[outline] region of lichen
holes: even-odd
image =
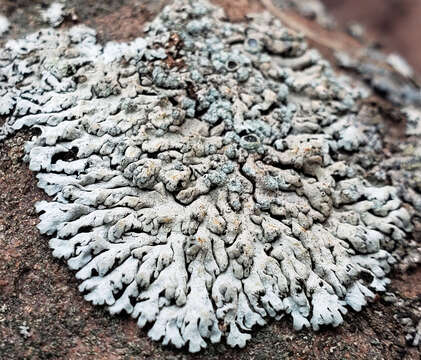
[[[7,32],[9,30],[10,24],[9,20],[4,15],[0,14],[0,36],[1,36]]]
[[[64,12],[65,5],[63,1],[63,3],[59,2],[54,2],[46,9],[41,11],[41,16],[44,21],[45,22],[54,27],[56,27],[60,25],[64,20],[65,10]]]
[[[79,289],[94,305],[105,305],[112,315],[124,311],[136,319],[140,327],[150,324],[149,337],[180,348],[186,344],[193,353],[225,337],[228,345],[244,347],[254,326],[264,325],[267,319],[291,315],[295,329],[341,324],[348,307],[358,311],[390,281],[386,276],[395,260],[392,253],[397,244],[403,243],[412,229],[410,212],[403,206],[401,189],[381,182],[370,183],[354,157],[383,148],[377,126],[359,123],[355,116],[356,102],[362,93],[345,78],[338,76],[316,50],[308,50],[303,39],[266,13],[253,17],[247,25],[226,23],[222,11],[203,1],[179,0],[165,9],[149,27],[146,37],[126,44],[109,43],[104,46],[96,43],[94,31],[80,25],[63,32],[47,28],[20,40],[9,41],[0,54],[0,112],[8,118],[0,133],[0,140],[25,127],[40,129],[25,148],[29,168],[37,173],[38,184],[52,199],[37,203],[40,232],[51,236],[50,245],[54,256],[65,260],[81,282]]]
[[[355,74],[359,74],[364,81],[375,93],[379,94],[395,105],[404,106],[414,105],[420,108],[421,104],[421,92],[419,88],[412,79],[413,70],[406,62],[405,60],[396,54],[387,55],[379,50],[368,47],[360,49],[358,55],[351,55],[345,52],[339,51],[335,53],[336,63],[341,67],[347,70],[353,71]]]

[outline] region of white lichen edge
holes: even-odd
[[[6,33],[9,29],[10,27],[10,23],[8,19],[4,15],[0,14],[0,36],[1,36]]]
[[[45,23],[47,23],[51,26],[56,27],[60,25],[64,20],[65,12],[65,5],[64,1],[62,2],[53,2],[47,9],[43,10],[41,10],[40,15],[41,13],[41,17]]]
[[[25,147],[30,169],[37,172],[38,184],[53,200],[37,203],[40,233],[53,236],[49,243],[55,257],[63,258],[81,281],[79,289],[94,305],[105,305],[113,315],[125,311],[137,320],[140,328],[151,322],[150,338],[195,352],[205,347],[207,339],[216,344],[224,336],[229,345],[244,347],[254,326],[263,325],[268,317],[278,318],[290,313],[295,329],[340,324],[348,306],[359,312],[376,291],[383,291],[389,280],[386,276],[394,259],[390,252],[411,230],[410,217],[395,187],[369,183],[353,160],[354,154],[382,148],[376,128],[357,123],[353,110],[359,92],[335,74],[315,50],[308,50],[303,40],[267,14],[257,16],[246,25],[225,23],[222,11],[204,2],[182,0],[165,9],[150,26],[147,37],[128,43],[97,44],[94,31],[79,25],[67,31],[43,30],[19,40],[9,41],[0,54],[0,113],[9,119],[0,130],[0,140],[25,127],[40,130]]]

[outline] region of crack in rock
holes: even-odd
[[[244,347],[254,325],[264,325],[267,318],[291,314],[295,330],[310,326],[315,330],[324,325],[339,326],[348,307],[358,311],[389,282],[386,276],[395,260],[391,253],[398,243],[403,243],[411,230],[410,213],[403,205],[397,187],[370,183],[352,158],[383,147],[376,127],[362,124],[356,119],[356,102],[361,96],[361,90],[333,72],[329,64],[301,38],[267,13],[252,16],[247,24],[226,23],[222,10],[204,1],[177,0],[150,24],[145,38],[126,43],[97,44],[94,30],[78,25],[64,32],[46,28],[19,40],[9,41],[0,53],[0,114],[8,117],[0,132],[0,141],[23,127],[36,128],[41,132],[25,145],[28,167],[37,173],[38,184],[53,200],[39,202],[35,208],[40,214],[39,232],[53,236],[49,242],[55,257],[63,258],[81,281],[79,288],[87,300],[96,305],[105,305],[111,314],[126,312],[136,319],[140,328],[150,323],[149,337],[179,348],[186,345],[194,353],[224,337],[229,345]]]

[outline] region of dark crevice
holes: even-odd
[[[195,87],[193,83],[189,81],[186,81],[186,85],[187,85],[186,89],[188,97],[196,101],[198,100]]]
[[[260,112],[262,116],[266,116],[270,114],[273,111],[278,108],[277,102],[276,104],[275,102],[271,104],[268,109],[264,110],[260,110]]]
[[[271,165],[278,169],[283,170],[296,170],[289,164],[283,164],[278,161],[273,161],[273,159],[269,156],[264,158],[263,159],[263,163],[269,165]]]
[[[177,100],[173,97],[168,97],[168,101],[174,106],[177,106],[178,104]]]
[[[118,168],[119,164],[115,163],[117,164],[110,163],[110,169],[112,170],[116,170]]]
[[[66,152],[59,152],[53,155],[51,159],[51,164],[55,164],[60,160],[68,162],[76,160],[79,149],[77,147],[73,147]]]
[[[147,158],[150,159],[157,159],[158,157],[158,155],[162,153],[161,151],[157,151],[155,152],[147,152]]]
[[[285,215],[275,215],[271,213],[270,216],[272,218],[282,223],[283,220],[287,219]]]
[[[83,233],[90,233],[93,229],[93,227],[91,226],[83,226],[78,229],[78,234]]]
[[[89,277],[94,277],[99,276],[99,275],[98,271],[94,268],[92,268],[91,271],[91,276]]]
[[[195,114],[197,118],[200,118],[207,113],[208,109],[209,108],[205,108],[198,110],[198,102],[196,102],[196,107]],[[217,125],[221,123],[222,121],[222,119],[218,119],[217,123],[213,124],[216,125]]]
[[[374,279],[374,277],[370,272],[366,271],[361,271],[359,275],[362,280],[366,283],[370,284]]]
[[[337,183],[348,178],[349,177],[345,175],[335,174],[331,174],[331,176],[335,181]]]

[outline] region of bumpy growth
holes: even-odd
[[[295,329],[341,324],[347,305],[358,312],[375,290],[380,292],[388,281],[386,274],[394,260],[389,251],[411,231],[410,216],[402,205],[398,188],[369,183],[352,160],[355,153],[382,148],[376,128],[363,125],[355,120],[355,101],[361,94],[345,80],[337,76],[316,51],[307,49],[304,40],[267,14],[256,16],[247,24],[225,23],[222,10],[210,6],[206,1],[182,1],[168,6],[150,26],[146,37],[129,43],[96,44],[94,31],[80,25],[67,31],[42,30],[23,39],[9,42],[0,54],[0,113],[8,117],[0,133],[0,140],[25,126],[41,130],[25,147],[30,169],[37,172],[38,184],[53,200],[38,203],[41,232],[53,236],[50,243],[54,256],[65,259],[81,281],[79,289],[92,304],[106,305],[112,315],[124,311],[136,318],[140,327],[153,323],[148,333],[151,338],[180,347],[188,343],[191,353],[206,347],[206,338],[215,344],[225,335],[228,345],[244,347],[253,326],[265,324],[266,319],[291,314]]]

